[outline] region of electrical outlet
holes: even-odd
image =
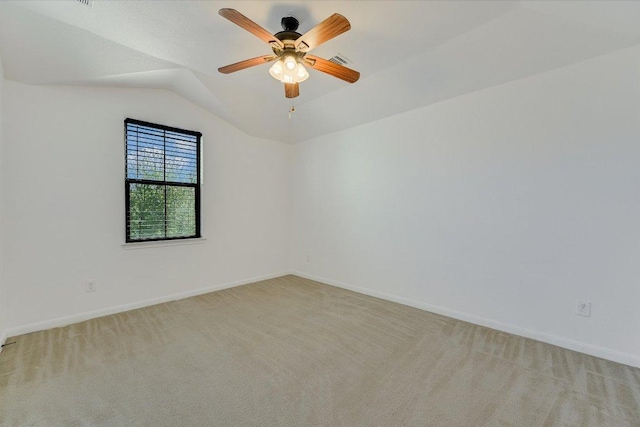
[[[576,310],[576,314],[581,316],[590,317],[591,315],[591,304],[592,303],[588,302],[579,301],[577,304]]]
[[[309,255],[307,255],[306,259],[307,263],[310,263],[311,261],[311,256]]]
[[[91,280],[86,283],[86,286],[85,291],[88,292],[95,292],[97,288],[97,284],[95,280]]]

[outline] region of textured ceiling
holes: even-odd
[[[96,1],[89,7],[73,1],[0,2],[0,50],[6,78],[24,83],[156,88],[171,90],[253,135],[290,143],[333,132],[478,90],[533,75],[640,43],[640,2],[405,1],[154,1]],[[351,21],[352,30],[315,49],[312,54],[328,58],[339,52],[354,62],[349,66],[361,72],[361,79],[352,85],[310,69],[311,77],[301,84],[301,96],[295,99],[296,112],[288,119],[289,100],[285,99],[282,85],[269,77],[267,64],[228,75],[218,74],[217,67],[271,52],[267,44],[216,14],[221,7],[235,8],[271,32],[279,31],[280,17],[294,14],[299,20],[302,34],[336,11]]]

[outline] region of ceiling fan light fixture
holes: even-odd
[[[292,57],[286,57],[275,62],[273,66],[269,70],[270,75],[283,83],[291,84],[294,83],[298,83],[306,80],[310,76],[302,64],[298,63],[294,55],[292,55],[294,61],[293,63],[287,61]],[[290,67],[291,63],[294,67]]]

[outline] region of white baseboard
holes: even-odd
[[[43,321],[15,327],[9,328],[5,330],[0,339],[4,342],[8,337],[55,328],[95,318],[127,311],[171,301],[183,299],[194,296],[234,287],[283,276],[291,273],[287,271],[281,273],[265,275],[231,282],[164,296],[136,302],[106,308]]]
[[[266,275],[212,286],[170,295],[73,315],[11,328],[5,330],[0,333],[0,345],[4,344],[9,337],[59,327],[95,318],[171,301],[178,300],[207,293],[291,274],[345,289],[398,303],[475,324],[533,339],[631,366],[640,367],[640,356],[580,342],[546,333],[516,326],[438,306],[407,298],[348,284],[342,282],[297,271],[287,271],[281,273]]]
[[[612,361],[635,367],[640,367],[640,356],[576,341],[562,337],[509,324],[438,306],[419,301],[344,283],[342,282],[297,271],[291,271],[290,274],[371,296],[398,303],[486,327],[547,343]]]

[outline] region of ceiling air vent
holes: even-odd
[[[339,53],[337,53],[337,54],[330,58],[328,61],[335,63],[342,66],[347,66],[347,65],[352,63],[352,61],[345,56]]]
[[[93,4],[93,0],[76,0],[76,1],[85,6],[91,7]]]

